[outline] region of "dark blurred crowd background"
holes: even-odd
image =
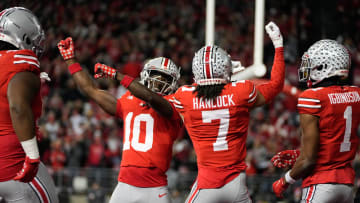
[[[121,159],[123,128],[123,122],[108,115],[93,102],[88,100],[76,87],[56,46],[59,41],[69,36],[73,37],[76,49],[76,56],[83,68],[93,75],[93,64],[100,62],[115,67],[120,71],[134,77],[138,77],[144,63],[151,58],[161,56],[170,57],[181,69],[180,85],[192,83],[191,63],[194,52],[204,45],[206,4],[204,0],[183,0],[179,1],[167,0],[138,1],[128,0],[39,0],[35,1],[1,0],[0,5],[1,10],[11,6],[23,6],[29,8],[39,17],[46,34],[46,51],[40,61],[42,69],[50,75],[51,82],[42,81],[42,92],[44,107],[42,116],[38,123],[41,133],[39,142],[42,160],[49,168],[54,175],[68,168],[111,168],[117,172]],[[284,38],[286,67],[286,83],[301,90],[305,86],[298,83],[297,70],[300,64],[302,54],[315,41],[325,38],[335,39],[347,46],[352,56],[352,69],[349,82],[355,85],[360,84],[360,7],[360,0],[300,0],[296,1],[280,0],[266,0],[265,22],[274,21],[280,28]],[[284,172],[273,167],[269,161],[274,154],[282,150],[298,148],[300,143],[299,120],[296,110],[296,94],[281,93],[270,105],[257,109],[252,113],[247,142],[248,149],[247,162],[248,166],[249,188],[256,203],[271,199],[271,181],[264,184],[260,182],[258,187],[252,187],[251,183],[252,177],[278,177]],[[228,0],[217,0],[216,5],[216,22],[215,44],[227,50],[233,60],[240,60],[243,66],[252,65],[253,53],[254,15],[255,1],[251,0],[234,1]],[[196,158],[189,138],[184,128],[174,146],[173,157],[169,178],[174,177],[178,174],[196,173]],[[96,83],[119,98],[126,90],[117,82],[101,79]],[[274,52],[271,41],[265,34],[264,53],[264,62],[269,70],[265,78],[269,78]],[[300,192],[299,187],[294,187],[292,201],[298,201]],[[360,156],[357,156],[354,165],[359,176]],[[358,178],[355,184],[360,185]],[[263,193],[268,195],[260,198]]]

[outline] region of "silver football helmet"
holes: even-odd
[[[159,57],[150,60],[145,64],[143,69],[140,74],[141,82],[143,84],[153,91],[159,93],[163,95],[167,95],[172,93],[176,91],[178,85],[178,81],[180,77],[180,68],[176,66],[174,62],[167,58],[163,57]]]
[[[29,10],[25,8],[21,7],[13,7],[4,10],[0,12],[0,40],[7,42],[13,45],[19,49],[29,49],[35,52],[35,54],[39,57],[42,53],[44,49],[44,32],[36,16]]]
[[[221,48],[215,45],[210,46],[205,46],[196,52],[192,62],[192,70],[194,77],[195,82],[199,85],[204,85],[225,84],[230,82],[232,67],[231,59],[229,54]]]
[[[316,42],[303,54],[302,58],[302,62],[299,71],[299,81],[304,82],[308,82],[308,86],[310,86],[309,83],[313,85],[317,84],[323,80],[335,76],[340,76],[347,77],[351,63],[350,55],[347,49],[341,44],[334,40],[325,39]]]

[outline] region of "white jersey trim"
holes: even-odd
[[[297,100],[302,101],[313,102],[320,103],[320,100],[314,99],[304,98],[300,98]]]
[[[248,103],[250,103],[254,101],[257,97],[257,95],[254,96],[254,97],[248,100]]]
[[[38,59],[35,57],[26,55],[22,55],[16,54],[18,55],[14,55],[14,58],[21,58],[30,59],[38,62]]]
[[[256,91],[255,85],[254,84],[253,90],[249,96],[250,99],[254,94]]]
[[[321,108],[321,105],[311,105],[301,104],[296,105],[299,107],[312,108]]]
[[[182,109],[185,107],[178,105],[174,103],[173,105],[177,108]]]
[[[171,99],[168,100],[179,105],[182,105],[180,101],[179,101],[175,98],[174,97]]]
[[[14,61],[14,64],[18,64],[27,63],[31,65],[33,65],[39,68],[40,68],[40,65],[37,63],[30,61],[24,60],[20,60],[18,61]]]

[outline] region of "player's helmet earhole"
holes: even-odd
[[[316,70],[319,71],[323,70],[323,68],[326,69],[327,67],[326,63],[325,65],[321,65],[316,67]]]
[[[31,43],[31,41],[28,36],[24,35],[24,42],[28,45],[32,44]]]

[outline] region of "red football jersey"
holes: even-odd
[[[38,75],[40,74],[40,64],[34,52],[27,50],[12,50],[10,51],[0,51],[0,64],[1,68],[0,75],[0,181],[6,181],[12,179],[21,168],[25,159],[25,154],[13,128],[9,109],[9,105],[7,97],[7,91],[9,82],[16,73],[26,71],[33,72]],[[42,104],[40,93],[39,91],[32,104],[33,111],[35,120],[41,116]]]
[[[246,165],[244,161],[246,156],[246,140],[248,131],[249,117],[249,108],[253,106],[257,96],[257,90],[254,84],[249,81],[241,81],[227,84],[221,94],[213,100],[200,98],[196,97],[196,93],[193,93],[196,83],[192,86],[184,86],[178,89],[171,100],[180,114],[182,115],[186,129],[190,136],[197,156],[198,172],[198,184],[199,188],[216,188],[222,186],[231,180],[242,171],[246,169]]]
[[[300,114],[310,114],[319,117],[319,133],[320,138],[319,143],[319,150],[317,156],[317,161],[314,172],[303,180],[303,188],[313,184],[328,183],[354,184],[355,173],[352,167],[352,162],[354,159],[359,143],[359,139],[356,132],[360,122],[360,88],[353,86],[331,86],[329,87],[324,87],[305,90],[299,97],[298,102],[298,110]]]
[[[168,170],[172,156],[172,148],[174,140],[176,139],[180,130],[182,123],[181,119],[175,109],[172,118],[168,119],[161,116],[152,108],[143,101],[134,96],[128,91],[117,101],[117,116],[123,119],[124,123],[124,128],[123,151],[121,166],[118,180],[139,187],[151,187],[167,185],[167,180],[165,173]]]

